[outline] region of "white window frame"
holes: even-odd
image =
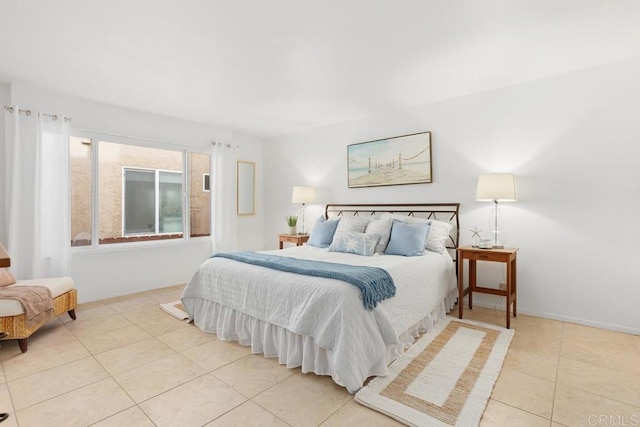
[[[121,210],[122,226],[122,236],[127,237],[161,236],[163,235],[184,234],[184,231],[176,232],[169,232],[163,233],[159,232],[160,224],[160,213],[159,200],[160,196],[159,191],[159,178],[160,172],[169,173],[180,174],[182,179],[182,177],[183,172],[163,169],[146,168],[123,166],[122,169],[122,194],[121,198],[122,202]],[[125,170],[136,171],[154,171],[155,203],[155,233],[126,233],[125,226],[126,199],[125,176]],[[183,209],[183,228],[184,230],[184,210]],[[184,202],[180,208],[184,209],[184,204]],[[184,179],[181,180],[184,188]]]
[[[92,178],[91,187],[92,196],[91,209],[91,245],[81,246],[70,246],[72,252],[116,251],[126,249],[154,246],[170,246],[181,245],[190,241],[197,241],[210,240],[210,236],[191,237],[190,222],[190,202],[189,197],[191,188],[189,183],[190,153],[209,154],[209,167],[211,171],[211,152],[207,148],[193,147],[180,144],[148,140],[143,138],[128,137],[78,129],[72,129],[69,136],[89,140],[92,146],[91,155]],[[99,244],[99,153],[97,146],[100,141],[133,146],[182,152],[182,189],[183,225],[182,238],[103,244]],[[213,204],[211,214],[213,213]]]

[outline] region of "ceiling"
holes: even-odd
[[[633,0],[347,0],[233,0],[95,0],[3,0],[0,4],[0,75],[2,80],[32,84],[67,95],[158,114],[230,128],[267,138],[415,105],[424,104],[640,56],[640,2]]]

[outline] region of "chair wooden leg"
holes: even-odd
[[[76,318],[75,309],[73,309],[68,311],[69,316],[73,319],[71,320],[76,320]]]
[[[28,338],[23,338],[25,339],[20,339],[18,340],[20,349],[22,353],[23,353],[27,352],[28,348]]]

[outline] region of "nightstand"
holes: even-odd
[[[283,245],[285,242],[294,243],[298,246],[302,246],[306,242],[307,242],[309,238],[309,234],[294,234],[296,235],[288,234],[279,234],[279,249],[283,249]]]
[[[511,305],[513,305],[513,316],[516,317],[517,313],[517,281],[516,264],[518,248],[490,249],[481,249],[467,246],[457,248],[458,280],[458,284],[459,298],[458,302],[459,310],[459,319],[463,318],[463,297],[468,294],[469,308],[472,309],[473,301],[473,292],[497,295],[506,297],[506,327],[510,329]],[[505,289],[497,289],[477,286],[476,281],[476,261],[500,262],[506,264],[506,280]],[[468,260],[469,268],[469,286],[464,289],[464,259]]]

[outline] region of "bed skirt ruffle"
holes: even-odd
[[[194,324],[203,331],[216,334],[218,339],[224,341],[236,341],[245,346],[250,346],[253,354],[261,353],[266,357],[277,357],[280,364],[285,365],[289,368],[301,367],[302,372],[331,376],[334,382],[344,387],[345,383],[341,378],[340,372],[336,372],[332,363],[332,352],[317,345],[311,337],[296,334],[282,327],[261,320],[215,302],[204,299],[194,299]],[[458,294],[457,289],[452,292],[427,316],[400,335],[398,344],[387,344],[387,361],[368,368],[368,375],[360,379],[360,387],[369,376],[383,376],[387,374],[387,365],[394,361],[420,334],[429,330],[452,309],[456,301]],[[350,390],[347,386],[349,393],[354,393],[358,390]]]

